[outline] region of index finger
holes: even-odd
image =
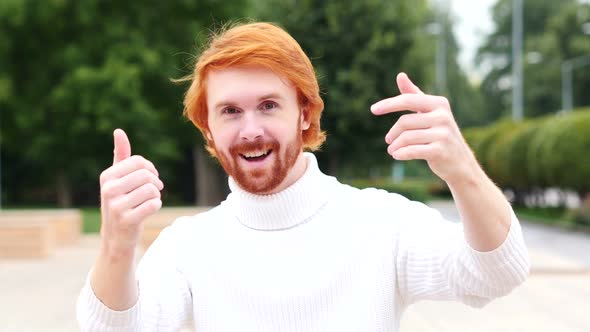
[[[448,108],[448,101],[443,97],[428,95],[407,93],[379,101],[371,106],[371,110],[373,114],[378,115],[388,114],[393,112],[408,111],[420,112],[421,113],[430,112],[436,109],[443,108]]]

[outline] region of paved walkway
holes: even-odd
[[[441,302],[423,302],[410,307],[402,320],[402,331],[421,332],[507,331],[562,332],[586,332],[590,330],[590,235],[573,233],[524,222],[524,232],[533,262],[532,275],[524,284],[507,297],[496,300],[482,310],[472,309],[457,303]],[[63,332],[78,331],[75,319],[75,301],[87,273],[94,260],[98,240],[97,236],[84,236],[78,246],[59,250],[50,258],[39,261],[0,261],[0,332]],[[446,202],[435,202],[431,204],[451,220],[457,217],[454,207]]]
[[[474,309],[457,303],[443,302],[421,302],[410,307],[402,318],[401,331],[424,332],[468,331],[489,332],[508,331],[557,332],[590,332],[590,235],[570,232],[546,226],[524,222],[523,227],[525,239],[531,256],[532,264],[531,276],[524,284],[506,297],[495,300],[482,310]],[[446,202],[434,202],[430,205],[440,210],[447,219],[458,220],[458,215],[453,205]]]

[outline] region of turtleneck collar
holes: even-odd
[[[286,230],[307,222],[319,209],[327,203],[337,182],[335,178],[327,176],[320,171],[315,156],[311,153],[305,152],[304,156],[307,161],[307,167],[304,173],[295,183],[278,193],[267,195],[257,195],[246,191],[239,187],[232,177],[229,177],[229,185],[231,192],[226,201],[233,213],[244,226],[257,230],[268,231]]]

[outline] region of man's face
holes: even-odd
[[[223,168],[246,191],[257,194],[267,194],[282,190],[286,182],[294,182],[292,169],[302,153],[302,130],[309,128],[309,123],[304,121],[300,111],[295,88],[285,79],[262,67],[234,67],[226,69],[211,71],[207,78],[207,97],[209,137]]]

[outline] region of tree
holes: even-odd
[[[555,112],[561,108],[561,65],[565,60],[585,54],[590,54],[590,37],[584,34],[581,24],[590,21],[590,4],[574,0],[552,1],[525,0],[523,13],[524,17],[524,35],[525,39],[523,53],[524,77],[524,111],[526,116],[537,116]],[[482,83],[482,88],[488,113],[496,119],[509,113],[511,101],[510,76],[512,67],[511,62],[511,38],[512,0],[501,0],[493,7],[493,17],[496,28],[489,36],[478,52],[479,64],[486,63],[493,65],[493,69],[487,74]],[[574,106],[590,105],[590,96],[585,92],[590,84],[590,68],[586,67],[576,71],[575,76]]]
[[[456,20],[446,8],[435,9],[435,15],[439,15],[438,22],[443,25],[442,31],[446,46],[446,61],[445,65],[446,75],[446,91],[436,92],[448,97],[451,105],[454,117],[460,127],[468,127],[485,125],[489,123],[490,119],[488,115],[484,110],[482,96],[478,88],[472,85],[467,76],[458,63],[458,57],[460,50],[457,41],[453,32],[453,22]],[[432,40],[430,44],[434,44],[437,40]],[[434,72],[433,68],[430,72]]]
[[[280,23],[299,42],[314,64],[323,94],[325,109],[322,120],[322,128],[328,132],[328,138],[320,154],[325,156],[322,160],[328,160],[329,171],[333,174],[350,166],[369,168],[378,165],[390,165],[391,159],[386,156],[384,137],[397,116],[377,118],[370,113],[369,107],[378,100],[397,94],[395,83],[395,74],[404,69],[418,84],[424,83],[425,65],[431,56],[428,50],[415,48],[420,38],[427,11],[426,1],[382,1],[378,0],[347,2],[332,0],[280,1],[276,0],[265,6],[254,7],[259,18]]]
[[[112,130],[120,126],[128,132],[135,153],[143,154],[156,163],[172,165],[191,153],[197,131],[181,119],[183,87],[172,84],[169,79],[186,75],[187,55],[182,53],[192,49],[196,41],[206,36],[205,31],[218,20],[225,20],[242,9],[243,1],[219,2],[214,0],[198,1],[171,1],[150,3],[90,0],[82,1],[13,1],[4,2],[0,7],[0,64],[3,69],[0,73],[0,107],[2,111],[2,149],[15,161],[32,165],[38,170],[31,175],[39,186],[53,186],[57,193],[57,202],[62,206],[71,205],[75,192],[90,190],[96,198],[96,179],[101,170],[110,164],[112,157]],[[168,176],[178,184],[175,169],[164,167],[162,177]],[[19,183],[12,182],[15,189]]]
[[[253,11],[259,18],[280,23],[299,42],[314,64],[324,93],[325,111],[322,120],[322,128],[327,131],[328,139],[320,153],[320,162],[328,159],[327,167],[330,173],[344,175],[362,170],[359,175],[365,176],[376,169],[388,170],[393,160],[386,153],[384,136],[400,114],[377,118],[369,112],[370,105],[382,99],[398,94],[394,75],[403,70],[426,92],[434,93],[434,37],[427,34],[427,25],[434,20],[434,14],[426,1],[389,1],[379,0],[348,2],[332,0],[276,1],[254,2]],[[448,90],[442,93],[449,97],[459,124],[468,126],[481,123],[478,113],[479,104],[475,89],[471,87],[456,61],[458,50],[452,31],[451,19],[444,19],[448,51],[447,59]]]

